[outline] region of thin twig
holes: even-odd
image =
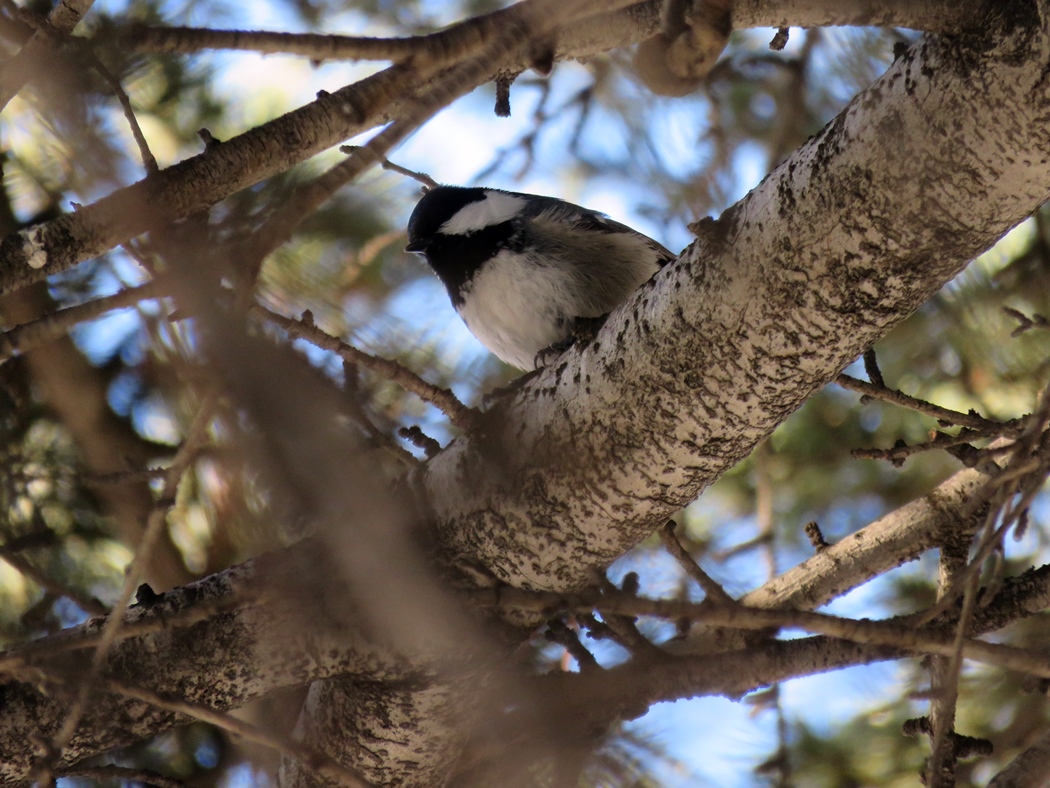
[[[904,460],[918,453],[935,450],[947,449],[991,436],[964,427],[957,435],[941,432],[936,432],[935,436],[927,442],[911,445],[904,444],[902,440],[896,445],[888,449],[868,448],[857,448],[850,451],[851,456],[858,459],[866,459],[887,460],[897,465],[903,464]]]
[[[160,708],[206,722],[247,740],[274,750],[283,756],[297,760],[313,771],[347,788],[367,788],[371,785],[363,777],[336,761],[330,756],[291,739],[263,729],[225,713],[113,679],[105,679],[103,684],[109,691],[133,698]]]
[[[585,671],[600,670],[600,666],[594,656],[581,642],[576,632],[571,629],[561,618],[555,618],[548,621],[547,639],[560,645],[577,661],[581,672]]]
[[[1016,337],[1034,328],[1046,330],[1050,329],[1050,321],[1043,315],[1035,313],[1030,318],[1018,310],[1008,307],[1003,307],[1003,311],[1008,315],[1018,321],[1019,325],[1010,334],[1011,337]]]
[[[633,654],[635,658],[650,658],[656,655],[664,656],[665,652],[640,633],[635,617],[610,614],[602,616],[603,621],[598,621],[592,614],[580,614],[580,620],[593,620],[598,626],[595,636],[607,635]],[[631,572],[624,579],[624,590],[634,594],[637,590],[636,584],[632,584],[631,579],[638,577]],[[602,575],[601,584],[602,591],[611,590],[618,593],[622,590]]]
[[[751,550],[765,546],[772,538],[772,533],[760,533],[755,536],[745,541],[732,546],[724,550],[713,553],[712,556],[717,562],[723,562],[728,559]]]
[[[88,44],[81,47],[83,52],[92,65],[109,84],[114,92],[128,123],[133,137],[139,150],[143,165],[148,175],[157,173],[159,169],[158,164],[149,147],[148,143],[136,117],[129,97],[123,88],[119,80],[96,55]]]
[[[368,354],[323,331],[311,322],[287,317],[255,303],[250,311],[287,331],[294,338],[301,338],[320,348],[335,353],[345,360],[361,367],[374,371],[441,410],[452,424],[463,429],[468,429],[474,421],[475,411],[461,403],[450,390],[429,383],[397,362]]]
[[[0,558],[22,574],[53,594],[70,599],[85,612],[95,616],[107,615],[110,611],[104,604],[94,597],[86,595],[75,589],[69,588],[36,567],[19,554],[0,546]]]
[[[1018,481],[1027,478],[1027,492],[1023,500],[1029,500],[1046,479],[1050,458],[1032,457],[1036,446],[1042,442],[1043,431],[1050,414],[1050,386],[1045,391],[1034,413],[1026,418],[1026,428],[1016,442],[1009,447],[1011,456],[1004,467],[991,477],[976,491],[960,516],[964,520],[978,511],[980,507],[990,503],[983,525],[977,536],[978,548],[968,566],[957,574],[952,587],[922,618],[922,624],[945,612],[959,595],[976,586],[978,576],[984,563],[1012,527],[1022,509],[1014,507],[1012,516],[1003,516],[1000,526],[995,525],[1018,489]]]
[[[733,605],[735,601],[721,586],[707,574],[684,548],[675,533],[676,523],[672,520],[657,532],[666,549],[675,559],[688,576],[695,580],[705,592],[706,598],[717,604]]]
[[[427,174],[409,169],[395,163],[384,157],[380,163],[381,167],[385,170],[396,172],[417,181],[429,189],[438,187],[440,184]],[[343,153],[349,155],[355,152],[359,146],[349,145],[343,145],[338,149]]]
[[[29,322],[18,325],[0,335],[0,362],[19,352],[25,352],[66,334],[74,325],[94,319],[107,312],[132,306],[141,301],[167,296],[169,285],[166,279],[157,279],[136,287],[124,289],[112,295],[94,299],[85,303],[57,310]]]
[[[925,776],[925,785],[930,788],[953,785],[957,759],[952,744],[955,733],[955,723],[962,640],[972,614],[972,600],[970,609],[964,608],[955,632],[956,651],[950,657],[938,656],[931,657],[929,666],[931,695],[931,703],[929,716],[930,754]],[[954,534],[948,534],[940,546],[938,581],[938,597],[943,597],[949,593],[960,571],[964,570],[967,563],[970,540]]]
[[[863,362],[866,374],[873,385],[883,389],[887,389],[881,370],[878,365],[877,356],[874,348],[870,348],[863,353]]]
[[[591,592],[564,594],[501,587],[470,592],[469,596],[479,603],[495,607],[542,612],[551,615],[558,611],[591,611],[634,616],[647,615],[673,620],[686,619],[702,624],[752,630],[775,628],[798,628],[809,632],[866,644],[890,646],[914,652],[951,656],[956,646],[953,637],[915,626],[911,617],[901,621],[852,620],[808,611],[756,608],[740,605],[724,606],[675,600],[654,600],[623,593]],[[963,656],[976,661],[1050,678],[1050,656],[1043,651],[990,643],[966,637],[962,649]]]
[[[941,407],[892,389],[855,378],[841,373],[834,382],[846,389],[877,399],[899,405],[933,417],[946,424],[952,424],[969,428],[985,435],[1001,435],[1015,437],[1024,429],[1025,419],[1022,417],[1003,422],[985,418],[973,412],[964,413]]]
[[[630,618],[619,616],[611,616],[611,620],[601,620],[591,613],[577,613],[576,617],[587,630],[590,638],[596,640],[608,639],[616,643],[636,657],[656,653],[664,655],[666,654],[641,635]],[[629,626],[620,626],[620,622],[627,622]]]

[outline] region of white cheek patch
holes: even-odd
[[[439,232],[448,235],[466,235],[509,220],[520,213],[525,204],[524,199],[500,192],[488,191],[485,199],[471,203],[463,207],[450,219],[441,226]]]

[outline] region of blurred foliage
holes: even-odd
[[[507,188],[531,177],[556,190],[619,194],[642,219],[685,243],[684,223],[729,206],[891,64],[894,44],[915,39],[907,30],[795,30],[784,53],[767,49],[773,31],[738,31],[705,90],[673,102],[647,93],[630,71],[627,51],[558,66],[549,82],[526,73],[513,88],[515,142],[492,153],[481,179]],[[810,554],[803,525],[816,520],[833,542],[927,490],[960,466],[947,455],[921,454],[901,466],[850,458],[851,449],[922,442],[935,421],[889,404],[859,403],[857,396],[831,385],[782,425],[763,447],[707,491],[682,517],[682,535],[712,573],[739,594]],[[452,319],[439,284],[403,252],[403,226],[417,189],[390,176],[373,174],[328,203],[260,270],[259,302],[289,316],[310,312],[318,326],[371,352],[393,359],[472,402],[514,373],[479,352]],[[1004,419],[1029,412],[1048,375],[1047,333],[1034,330],[1011,336],[1018,323],[1003,308],[1050,316],[1050,210],[1043,208],[876,346],[887,384],[942,405]],[[130,554],[102,512],[68,425],[58,419],[21,359],[0,365],[0,544],[28,546],[18,552],[71,593],[112,602]],[[0,117],[6,195],[20,221],[87,202],[143,177],[142,164],[110,86],[72,51],[51,73],[39,75]],[[264,80],[231,81],[231,75],[255,68],[260,59],[207,52],[195,57],[144,56],[99,46],[94,52],[122,84],[163,167],[199,152],[198,128],[226,138],[309,99],[312,85],[292,100]],[[196,349],[192,321],[168,320],[168,305],[150,301],[79,327],[73,337],[94,366],[115,418],[129,425],[158,464],[169,460],[201,401],[191,375]],[[77,33],[102,34],[128,21],[250,28],[279,18],[291,29],[381,34],[421,32],[497,6],[490,0],[440,4],[409,0],[282,0],[267,4],[132,1],[95,6]],[[918,663],[902,663],[906,676],[881,703],[833,730],[818,729],[802,709],[785,706],[790,770],[799,786],[914,785],[927,745],[900,735],[900,725],[927,705],[910,697],[929,680]],[[191,575],[214,571],[282,541],[251,469],[224,444],[237,417],[222,413],[214,429],[215,447],[197,459],[168,522]],[[996,741],[996,762],[1004,763],[1046,717],[1046,700],[993,671],[972,671],[963,686],[960,729]],[[196,725],[123,750],[106,761],[153,768],[202,785],[263,780],[246,774],[243,753],[207,726]],[[360,402],[373,431],[398,446],[397,427],[417,424],[444,442],[454,434],[436,411],[387,381],[298,342],[298,346]],[[6,645],[53,631],[85,618],[76,604],[0,562],[0,637]],[[644,734],[644,721],[612,734],[584,773],[586,785],[657,785],[656,773],[675,759]],[[215,240],[253,232],[300,182],[342,155],[331,153],[232,197],[211,212]],[[148,246],[114,251],[49,282],[57,306],[67,306],[144,281]],[[924,565],[886,579],[871,617],[913,609],[932,597],[934,572]],[[685,594],[687,587],[666,562],[648,562],[656,548],[648,543],[622,562]],[[1038,506],[1027,539],[1010,549],[1018,567],[1046,559]],[[536,639],[536,667],[560,669],[562,652]],[[1036,619],[1016,627],[1031,645],[1046,648],[1044,629]],[[17,36],[1,30],[5,54],[17,51]],[[460,108],[462,123],[481,105],[470,98]],[[445,157],[444,141],[433,146],[431,167]],[[769,727],[771,715],[762,711],[754,724]],[[776,783],[776,774],[765,771],[755,781]],[[755,769],[771,753],[755,754]]]

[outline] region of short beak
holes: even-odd
[[[423,240],[419,240],[408,244],[405,248],[405,252],[416,253],[421,253],[425,251],[427,247],[427,243]]]

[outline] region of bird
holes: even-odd
[[[413,210],[408,223],[406,251],[422,255],[444,285],[455,310],[481,344],[506,363],[523,370],[539,369],[570,346],[591,320],[600,322],[635,290],[676,256],[651,238],[600,213],[556,198],[482,187],[438,185],[427,190]]]

